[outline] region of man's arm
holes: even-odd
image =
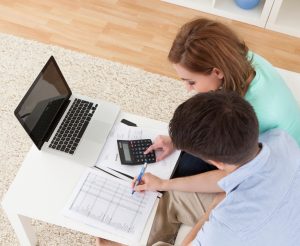
[[[168,180],[164,180],[157,177],[149,173],[145,174],[142,179],[142,183],[135,188],[136,191],[142,191],[146,190],[155,191],[174,191],[174,190],[178,191],[193,192],[209,193],[213,193],[224,192],[216,183],[226,175],[225,171],[219,170],[214,170],[196,175]],[[133,183],[136,181],[134,179]]]
[[[225,193],[223,192],[217,194],[212,203],[209,207],[207,211],[205,213],[196,224],[185,238],[182,243],[182,245],[191,245],[192,241],[196,238],[197,234],[204,224],[209,218],[209,216],[211,212],[225,197]]]

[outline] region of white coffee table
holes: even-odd
[[[79,179],[86,169],[86,167],[37,150],[36,146],[32,146],[9,189],[5,195],[2,204],[10,222],[16,233],[21,245],[36,245],[37,239],[31,224],[31,219],[39,220],[88,234],[96,237],[96,236],[123,243],[129,243],[117,235],[105,232],[100,230],[67,218],[62,215],[62,210],[70,196]],[[166,130],[167,124],[165,123],[141,117],[127,113],[121,112],[118,121],[124,118],[135,123],[139,126],[152,128],[160,130]],[[144,231],[140,244],[145,246],[150,231],[158,203],[158,198],[152,212]]]

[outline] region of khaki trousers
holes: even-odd
[[[163,196],[160,200],[153,224],[151,230],[147,245],[173,245],[175,241],[177,234],[181,224],[185,224],[193,227],[204,214],[212,202],[216,194],[210,193],[199,193],[187,192],[171,191],[169,192],[165,192]]]

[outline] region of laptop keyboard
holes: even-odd
[[[86,100],[75,99],[72,104],[62,123],[59,128],[51,142],[49,147],[57,150],[71,154],[74,154],[75,151],[94,113],[98,105],[91,102],[85,101]]]

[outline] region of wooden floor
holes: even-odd
[[[290,70],[300,72],[300,39],[253,26],[210,15],[193,10],[173,5],[156,0],[0,0],[0,32],[11,34],[80,51],[104,58],[139,67],[152,72],[174,77],[177,77],[166,58],[173,39],[179,27],[184,23],[196,17],[208,17],[225,21],[244,38],[250,48],[263,56],[276,66]]]

